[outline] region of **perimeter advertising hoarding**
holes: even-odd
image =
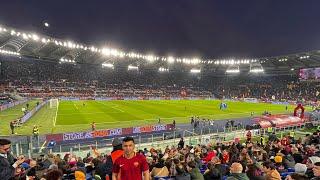
[[[87,140],[97,138],[105,138],[119,136],[131,135],[145,133],[149,133],[174,130],[173,129],[173,124],[167,124],[163,125],[159,124],[160,125],[152,125],[135,127],[127,128],[121,128],[109,129],[92,131],[78,132],[74,132],[59,134],[52,134],[46,135],[46,139],[48,143],[51,139],[57,142],[70,142],[82,140]]]

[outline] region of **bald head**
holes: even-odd
[[[230,172],[234,174],[237,173],[242,173],[243,169],[242,165],[239,163],[233,163],[230,168]]]

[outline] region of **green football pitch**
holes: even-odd
[[[120,127],[131,127],[158,123],[159,117],[162,123],[172,123],[173,119],[178,123],[190,123],[190,116],[198,116],[202,118],[210,118],[215,120],[249,117],[253,111],[255,116],[260,115],[266,110],[272,113],[284,113],[293,112],[293,106],[289,106],[288,111],[285,110],[285,105],[280,105],[261,103],[231,102],[227,102],[228,108],[225,110],[220,110],[218,105],[222,102],[218,100],[129,100],[99,101],[90,100],[85,101],[60,101],[58,108],[50,108],[49,104],[46,105],[39,111],[27,122],[21,127],[16,128],[16,134],[23,135],[32,134],[32,128],[35,124],[39,126],[40,134],[83,131],[92,129],[90,123],[95,122],[98,129],[104,129]],[[21,108],[26,104],[22,104],[4,111],[0,112],[0,135],[10,135],[9,122],[22,115]],[[30,101],[29,104],[34,108],[36,101]]]

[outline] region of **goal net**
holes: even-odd
[[[58,99],[50,99],[50,108],[57,108],[58,107],[59,103]]]

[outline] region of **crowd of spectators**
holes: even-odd
[[[148,96],[159,97],[174,97],[181,96],[181,91],[186,91],[186,95],[190,97],[242,98],[250,98],[284,100],[294,100],[301,99],[311,101],[316,101],[319,97],[318,82],[303,82],[299,81],[298,76],[287,75],[271,76],[270,75],[260,76],[249,75],[245,76],[228,76],[218,77],[208,74],[204,74],[196,76],[184,71],[175,71],[168,74],[162,74],[154,70],[145,69],[137,72],[132,72],[125,69],[105,69],[98,65],[78,64],[74,65],[70,64],[62,64],[50,62],[29,60],[13,60],[11,61],[4,61],[1,63],[0,92],[17,92],[25,96],[35,96],[39,97],[50,96],[75,96],[79,97],[83,96],[90,97],[98,96],[107,97],[119,96],[134,97]]]
[[[188,96],[188,97],[207,98],[212,97],[212,93],[208,91],[201,91],[195,88],[191,87],[175,87],[169,86],[157,87],[141,85],[133,85],[129,83],[121,84],[109,84],[104,88],[97,88],[96,86],[92,85],[84,87],[78,87],[75,83],[69,84],[71,83],[65,83],[66,85],[62,87],[60,86],[51,86],[51,82],[35,82],[42,85],[35,86],[31,83],[25,84],[12,83],[10,89],[9,87],[5,90],[8,92],[15,92],[22,96],[29,97],[62,97],[60,96],[69,97],[100,97],[111,98],[118,97],[141,98],[139,97],[146,98],[150,97],[169,98],[183,97]],[[186,91],[185,95],[181,94]]]
[[[284,179],[305,180],[310,179],[315,180],[320,179],[320,131],[317,131],[312,134],[301,137],[294,137],[287,135],[283,137],[278,137],[273,133],[268,136],[262,136],[260,141],[255,142],[254,138],[249,138],[244,142],[236,141],[202,144],[192,146],[185,143],[182,137],[177,146],[167,147],[163,149],[152,148],[148,149],[134,150],[134,139],[130,137],[125,138],[121,141],[117,138],[114,139],[112,144],[113,148],[112,152],[106,155],[102,152],[95,149],[87,154],[84,158],[68,153],[63,156],[59,154],[50,154],[42,155],[36,158],[26,159],[22,156],[15,158],[10,154],[10,141],[3,139],[0,140],[0,179],[45,179],[49,180],[68,179],[112,179],[141,179],[141,174],[146,179],[153,178],[151,179],[204,180],[218,180],[222,179],[235,180],[277,180]],[[261,140],[265,137],[267,140]]]

